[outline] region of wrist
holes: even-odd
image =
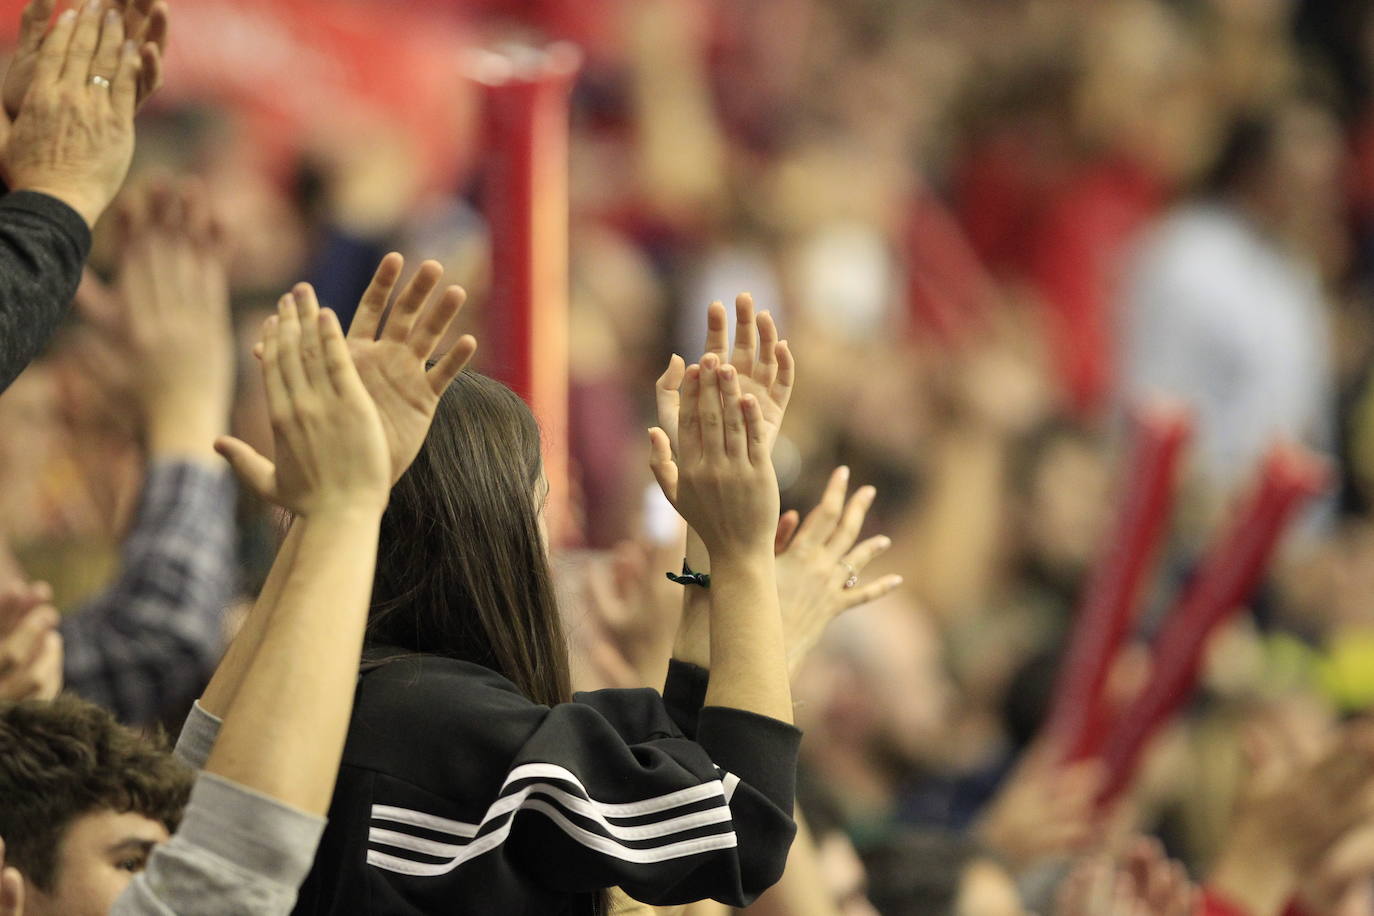
[[[193,401],[157,401],[146,404],[144,413],[147,425],[147,443],[149,454],[160,457],[200,457],[217,460],[213,445],[215,439],[227,431],[227,408],[208,407],[204,399]]]
[[[321,497],[311,504],[301,507],[298,514],[313,526],[324,527],[328,525],[351,526],[379,524],[386,507],[388,493],[361,491],[343,492]]]
[[[84,195],[72,190],[39,182],[27,181],[22,178],[9,181],[9,191],[27,191],[43,194],[58,200],[65,204],[79,215],[89,228],[93,230],[105,208],[105,204],[90,200]]]

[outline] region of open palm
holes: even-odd
[[[760,405],[766,429],[766,441],[770,449],[776,440],[793,389],[795,364],[787,342],[779,340],[776,326],[769,312],[755,313],[753,300],[749,293],[740,293],[735,301],[737,328],[733,352],[729,346],[726,309],[721,302],[713,302],[708,308],[705,352],[714,354],[737,369],[741,395],[753,395]],[[679,392],[686,368],[682,359],[674,354],[667,370],[658,380],[656,386],[659,425],[667,434],[676,455],[678,440]]]
[[[405,264],[400,253],[386,255],[362,298],[346,338],[358,373],[380,412],[390,454],[393,483],[399,479],[417,455],[427,433],[441,395],[476,352],[476,340],[470,335],[463,335],[431,368],[428,362],[466,300],[463,288],[451,285],[428,311],[424,307],[440,283],[444,269],[437,262],[427,261],[404,288],[387,316],[387,306]]]

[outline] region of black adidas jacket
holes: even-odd
[[[792,812],[799,731],[789,724],[742,710],[703,706],[706,672],[674,662],[663,697],[651,689],[596,691],[550,709],[527,700],[509,680],[482,666],[440,657],[414,655],[385,663],[361,676],[339,778],[314,868],[301,890],[295,913],[309,916],[455,914],[555,916],[593,913],[601,889],[618,885],[643,903],[672,904],[711,898],[736,906],[746,905],[781,876],[795,829]]]

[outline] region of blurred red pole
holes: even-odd
[[[558,543],[571,538],[568,450],[568,247],[569,202],[568,173],[570,94],[582,57],[571,44],[555,44],[546,49],[515,47],[477,57],[474,76],[482,88],[486,138],[484,208],[492,236],[492,291],[483,313],[483,366],[527,401],[541,424],[544,440],[544,468],[550,487],[547,511],[550,532]]]
[[[1195,689],[1208,637],[1241,608],[1262,576],[1288,523],[1302,506],[1321,491],[1327,479],[1327,465],[1313,453],[1291,444],[1276,444],[1266,455],[1257,485],[1241,505],[1223,536],[1215,540],[1168,618],[1153,647],[1150,679],[1142,692],[1116,721],[1103,756],[1108,774],[1099,800],[1104,804],[1115,798],[1130,782],[1148,740],[1173,716]]]
[[[1142,407],[1132,415],[1133,442],[1131,455],[1120,485],[1120,509],[1106,545],[1083,594],[1050,709],[1046,732],[1070,762],[1099,755],[1109,726],[1103,697],[1108,675],[1136,612],[1146,578],[1157,556],[1170,517],[1180,457],[1192,431],[1188,411],[1175,403],[1160,401]]]

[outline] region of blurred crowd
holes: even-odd
[[[771,314],[804,370],[774,455],[785,511],[835,513],[853,487],[863,525],[847,542],[878,536],[856,587],[868,602],[838,618],[794,673],[796,719],[803,732],[800,806],[815,840],[817,871],[842,914],[1189,914],[1195,886],[1207,885],[1215,912],[1374,915],[1374,758],[1363,716],[1374,699],[1374,23],[1374,3],[1357,0],[609,0],[593,3],[434,3],[433,16],[462,23],[472,47],[575,39],[586,54],[571,100],[571,408],[568,437],[574,522],[552,552],[578,689],[650,684],[678,625],[682,590],[662,575],[680,567],[682,530],[644,461],[654,385],[672,355],[699,353],[702,308],[745,289]],[[160,433],[195,411],[227,414],[233,434],[267,452],[272,438],[249,348],[280,292],[305,277],[341,315],[351,311],[385,251],[438,260],[469,292],[468,317],[480,328],[492,279],[481,147],[454,181],[430,182],[415,143],[380,117],[322,113],[287,166],[262,163],[234,108],[182,97],[143,112],[131,184],[194,176],[226,224],[232,302],[228,313],[174,327],[176,347],[149,348],[113,301],[114,220],[102,222],[74,310],[49,348],[0,398],[0,572],[50,583],[64,612],[109,600],[147,507]],[[1095,803],[1104,772],[1093,759],[1065,765],[1041,732],[1075,613],[1123,497],[1133,411],[1159,402],[1186,406],[1194,429],[1165,545],[1128,642],[1112,664],[1108,700],[1122,710],[1152,677],[1144,644],[1275,441],[1298,444],[1326,460],[1330,485],[1295,521],[1245,610],[1212,636],[1191,704],[1152,743],[1131,789],[1106,811]],[[265,505],[241,495],[226,546],[195,598],[219,632],[178,634],[181,665],[135,690],[93,675],[94,693],[131,723],[177,727],[267,573],[281,530]],[[780,532],[780,584],[815,542]],[[813,913],[780,889],[754,906],[762,913]]]

